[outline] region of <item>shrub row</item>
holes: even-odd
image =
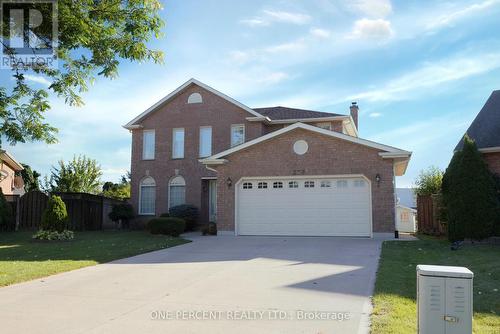
[[[176,237],[185,231],[186,225],[185,221],[181,218],[169,217],[162,217],[158,218],[154,218],[150,220],[147,225],[148,230],[153,234],[161,234],[168,235]]]

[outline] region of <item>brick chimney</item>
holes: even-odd
[[[359,108],[357,104],[357,102],[353,101],[350,107],[350,114],[354,122],[356,129],[358,129],[358,116]]]

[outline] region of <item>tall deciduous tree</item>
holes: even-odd
[[[96,194],[100,193],[100,178],[102,174],[101,168],[98,164],[96,160],[91,159],[83,155],[83,156],[74,157],[72,160],[66,163],[62,160],[58,162],[58,167],[52,167],[52,171],[50,177],[46,182],[46,187],[48,191],[65,192],[82,192]]]
[[[444,203],[446,207],[448,222],[448,232],[450,241],[462,240],[466,238],[477,239],[483,239],[492,235],[498,207],[498,201],[496,197],[494,180],[474,142],[466,135],[464,139],[463,149],[455,153],[444,175],[442,189]]]
[[[102,193],[104,196],[118,199],[122,200],[125,199],[130,198],[130,174],[128,171],[127,174],[122,176],[120,183],[114,183],[109,181],[104,183],[102,189]]]
[[[64,99],[67,104],[74,106],[84,105],[79,94],[88,90],[88,85],[98,76],[113,78],[117,76],[120,60],[140,61],[151,60],[159,64],[163,59],[163,52],[149,48],[147,44],[151,39],[160,37],[163,22],[159,14],[162,6],[160,0],[58,0],[58,45],[56,56],[59,63],[58,69],[46,66],[28,67],[17,67],[12,70],[13,88],[9,90],[5,87],[0,87],[0,135],[12,144],[19,142],[33,141],[56,142],[57,129],[44,121],[44,115],[50,108],[48,100],[48,91]],[[37,75],[42,76],[51,83],[47,89],[35,89],[26,82],[27,75]],[[8,35],[9,29],[2,29],[3,33]]]

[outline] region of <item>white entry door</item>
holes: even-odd
[[[301,236],[359,236],[370,237],[372,232],[371,221],[371,190],[369,182],[364,177],[342,177],[304,178],[285,177],[281,178],[266,178],[244,179],[237,184],[236,201],[236,227],[238,235],[278,235]]]

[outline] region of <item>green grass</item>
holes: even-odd
[[[31,240],[32,232],[22,232],[0,233],[0,287],[50,275],[110,261],[156,250],[180,245],[190,241],[179,238],[157,235],[152,235],[144,231],[98,231],[96,232],[75,232],[75,239],[67,242],[54,241],[50,242],[36,242]]]
[[[474,272],[474,320],[473,325],[474,333],[498,333],[500,326],[500,247],[492,245],[466,245],[457,251],[450,251],[450,244],[446,241],[427,237],[417,241],[387,241],[383,244],[380,264],[376,282],[374,298],[374,311],[372,317],[372,333],[412,333],[416,333],[417,327],[416,292],[416,264],[427,264],[461,266],[467,267]]]

